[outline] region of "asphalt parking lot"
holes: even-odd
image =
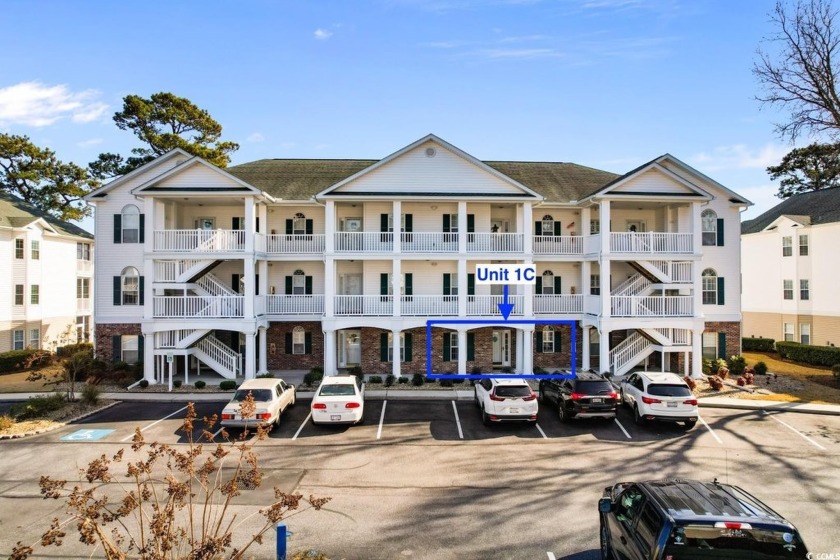
[[[286,490],[334,498],[323,512],[306,512],[292,519],[291,549],[317,548],[336,558],[598,558],[596,503],[603,487],[621,480],[673,477],[713,479],[739,484],[763,499],[798,526],[812,552],[840,552],[840,537],[834,528],[840,513],[836,492],[840,485],[840,417],[703,408],[701,421],[691,431],[674,424],[635,425],[631,414],[623,409],[614,421],[590,420],[560,423],[553,408],[542,405],[537,423],[484,426],[472,400],[367,400],[364,424],[355,426],[314,426],[309,419],[309,401],[299,400],[265,441],[254,441],[268,483]],[[39,474],[66,475],[85,460],[126,446],[138,427],[146,440],[180,445],[200,436],[201,422],[187,435],[182,429],[185,403],[125,403],[59,430],[3,444],[0,463],[0,535],[0,550],[5,555],[23,531],[35,535],[29,524],[20,524],[20,507],[39,518],[54,512],[56,504],[44,504],[36,494]],[[225,401],[195,403],[198,418],[220,413]],[[264,505],[265,492],[239,499],[242,508]],[[258,558],[271,557],[269,545]]]

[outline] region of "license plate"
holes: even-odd
[[[514,414],[518,414],[520,411],[520,409],[516,408],[509,408],[509,413]]]
[[[340,421],[341,419],[341,415],[331,415],[330,418],[331,421]]]
[[[671,408],[676,408],[678,405],[677,401],[667,402],[667,406]]]
[[[601,398],[592,398],[591,401],[593,403],[602,403],[603,401],[603,399]]]

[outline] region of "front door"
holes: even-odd
[[[357,330],[342,330],[338,332],[338,367],[343,368],[347,368],[360,365],[361,357],[361,332]]]
[[[493,364],[503,367],[507,367],[510,366],[510,330],[494,330],[492,335],[493,345],[492,353]]]

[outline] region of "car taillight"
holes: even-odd
[[[346,409],[351,409],[358,408],[361,406],[360,403],[356,402],[347,402],[345,406]]]
[[[716,522],[714,526],[715,528],[738,529],[753,529],[749,523],[727,522]]]
[[[687,404],[690,405],[695,406],[698,404],[698,400],[696,399],[691,399],[683,401],[683,404]]]
[[[608,393],[607,397],[613,399],[618,399],[618,395],[617,392],[613,391],[613,392]]]
[[[312,406],[313,409],[327,409],[326,404],[322,403],[313,403]]]
[[[569,395],[572,400],[579,400],[587,397],[587,395],[585,394],[573,392]]]
[[[266,412],[262,413],[259,413],[255,414],[255,418],[261,420],[266,420],[270,419],[271,415],[270,413]]]
[[[646,404],[651,404],[659,403],[663,402],[659,399],[643,396],[642,398],[642,402]]]
[[[532,390],[530,391],[530,395],[526,397],[523,397],[523,401],[532,401],[536,399],[536,396]]]
[[[493,392],[492,391],[489,395],[490,400],[495,401],[503,401],[505,400],[504,397],[500,397],[498,396]]]
[[[233,420],[235,415],[230,413],[224,413],[221,415],[221,419],[224,420]]]

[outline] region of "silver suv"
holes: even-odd
[[[482,413],[482,420],[485,425],[506,421],[520,421],[537,422],[538,406],[536,395],[525,380],[506,378],[484,378],[475,383],[475,401]]]

